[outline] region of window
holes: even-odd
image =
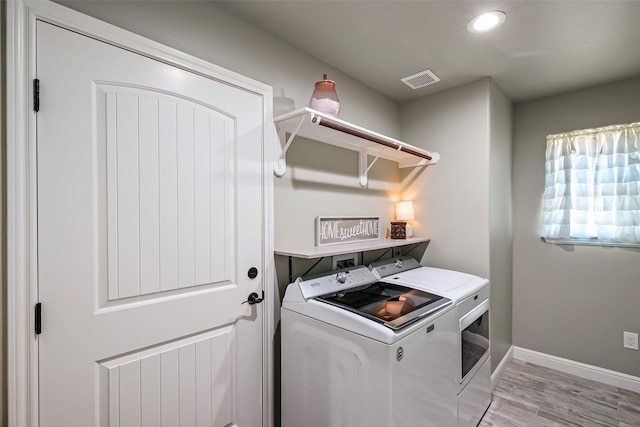
[[[546,242],[627,246],[640,246],[640,122],[594,129],[582,130],[548,136],[546,154],[546,180],[542,211],[540,233]]]

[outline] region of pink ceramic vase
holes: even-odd
[[[340,110],[340,103],[335,88],[335,82],[327,79],[327,75],[323,74],[323,79],[315,83],[315,89],[309,103],[309,107],[320,112],[328,114],[337,118]]]

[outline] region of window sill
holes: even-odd
[[[640,243],[626,243],[622,242],[600,241],[596,239],[588,239],[566,238],[554,239],[541,237],[542,241],[549,244],[566,245],[577,245],[594,246],[617,247],[621,247],[640,248]]]

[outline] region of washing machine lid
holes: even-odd
[[[439,295],[397,284],[377,282],[368,285],[316,297],[316,300],[339,307],[384,325],[394,330],[400,329],[410,324],[452,304],[452,300]]]

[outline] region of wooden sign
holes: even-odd
[[[316,223],[316,246],[357,242],[368,240],[380,239],[380,217],[318,217]]]

